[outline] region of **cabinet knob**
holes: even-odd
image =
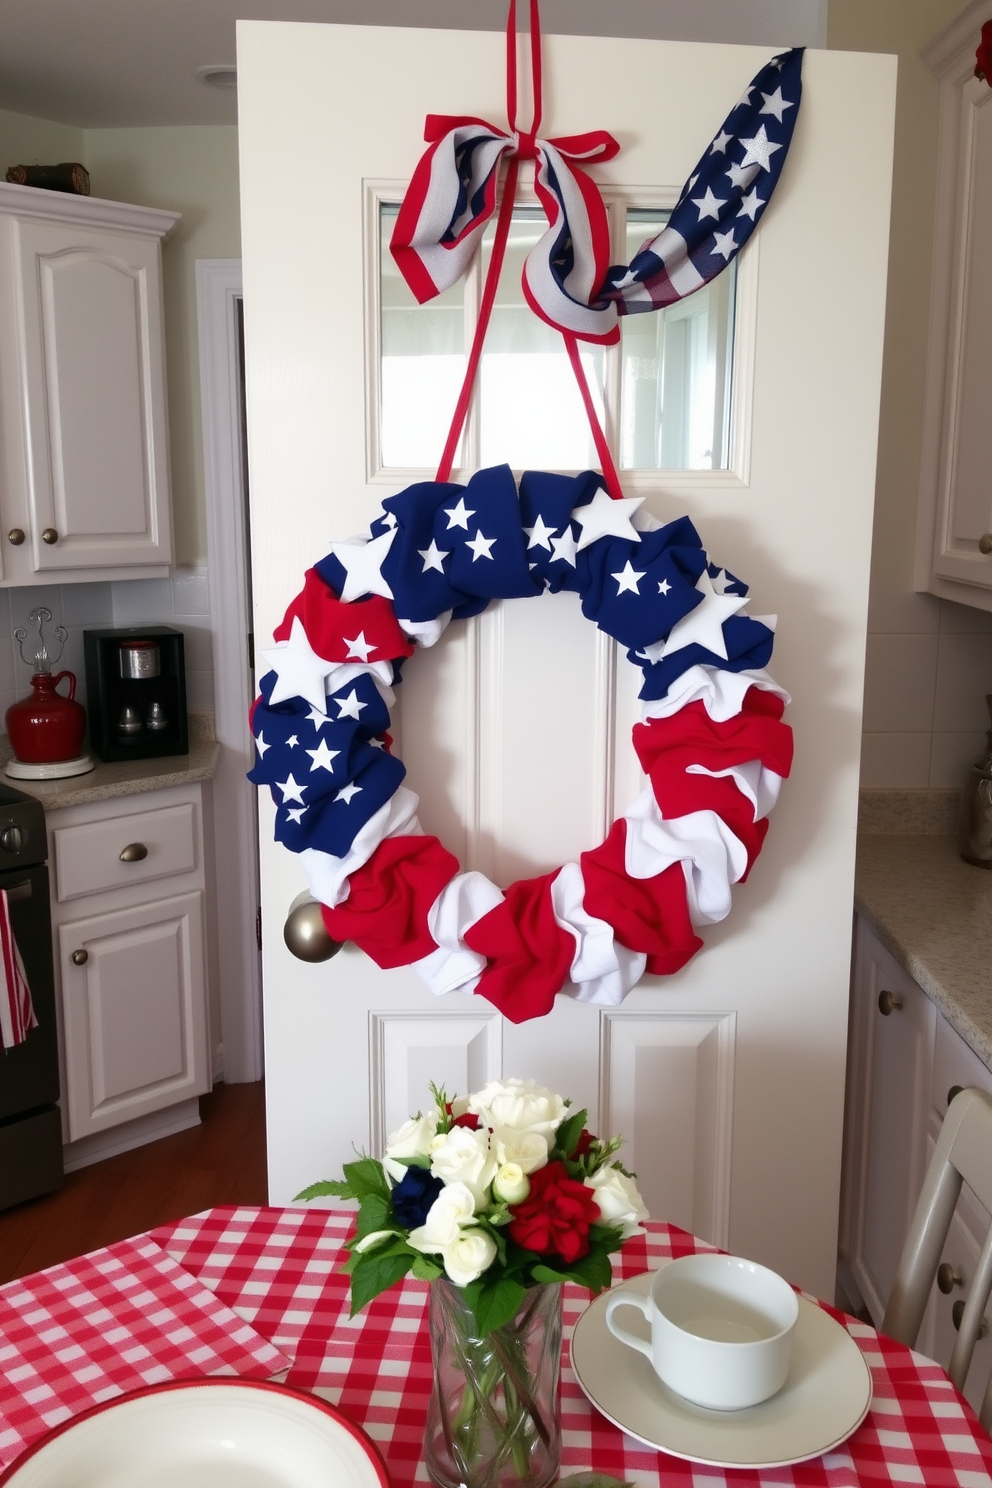
[[[949,1106],[956,1097],[961,1092],[964,1087],[957,1085],[953,1085],[948,1089],[947,1096],[947,1105]]]
[[[952,1320],[955,1330],[959,1330],[966,1304],[966,1300],[962,1298],[957,1300],[953,1305],[952,1310]],[[979,1339],[984,1338],[988,1332],[988,1324],[984,1316],[978,1334]]]
[[[938,1267],[936,1277],[938,1289],[945,1295],[950,1294],[954,1288],[964,1284],[964,1278],[961,1270],[948,1262],[944,1262]]]
[[[992,554],[992,533],[985,533],[979,540],[978,544],[980,552],[984,555]]]
[[[903,997],[886,990],[879,992],[878,1003],[879,1012],[884,1016],[889,1016],[895,1010],[901,1010],[903,1006]]]
[[[126,863],[130,863],[144,860],[148,855],[148,850],[146,845],[139,842],[127,844],[122,850],[119,855],[119,861]]]
[[[14,527],[8,533],[8,540],[11,545],[18,546],[24,543],[25,535],[23,529]]]
[[[84,948],[80,948],[71,953],[71,960],[74,965],[78,966],[82,966],[86,964],[88,960],[88,951]]]
[[[56,529],[49,527],[43,530],[41,534],[42,541],[48,545],[53,545],[57,543],[59,535]]]

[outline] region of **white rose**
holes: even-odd
[[[602,1167],[583,1182],[594,1191],[604,1223],[622,1228],[623,1239],[642,1232],[639,1221],[649,1218],[648,1211],[634,1182],[617,1169],[608,1165]]]
[[[518,1164],[507,1161],[499,1168],[493,1181],[493,1193],[499,1199],[508,1204],[517,1204],[522,1202],[530,1192],[530,1181]]]
[[[385,1156],[382,1161],[383,1169],[396,1182],[400,1182],[406,1173],[406,1165],[396,1160],[402,1158],[426,1158],[429,1154],[430,1143],[436,1133],[439,1113],[434,1111],[428,1115],[409,1119],[387,1139]]]
[[[455,1241],[446,1247],[441,1254],[447,1276],[458,1286],[467,1286],[492,1265],[497,1253],[497,1248],[491,1234],[477,1227],[472,1227],[463,1230]]]
[[[480,1116],[484,1124],[492,1128],[509,1127],[521,1132],[537,1132],[546,1136],[550,1143],[554,1133],[568,1112],[563,1099],[558,1095],[530,1080],[512,1079],[492,1082],[469,1098],[469,1110]]]
[[[447,1185],[458,1183],[466,1185],[473,1193],[477,1207],[482,1207],[486,1200],[486,1193],[496,1171],[496,1160],[489,1150],[488,1131],[474,1131],[464,1127],[453,1127],[448,1133],[435,1135],[429,1148],[432,1173]]]
[[[497,1127],[492,1133],[491,1146],[499,1164],[513,1163],[519,1166],[524,1174],[531,1174],[548,1163],[549,1141],[541,1132],[522,1132],[509,1127]]]
[[[474,1223],[475,1199],[470,1189],[462,1183],[452,1183],[443,1189],[435,1200],[427,1214],[424,1224],[412,1230],[408,1238],[409,1243],[414,1249],[427,1253],[442,1252],[459,1238],[462,1227]]]

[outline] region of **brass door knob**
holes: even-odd
[[[879,1012],[884,1016],[889,1016],[895,1010],[901,1010],[903,1006],[903,997],[886,990],[879,992],[878,1003]]]
[[[992,553],[992,533],[985,533],[979,540],[978,546],[981,553],[985,555]]]
[[[88,952],[84,947],[76,950],[72,953],[70,958],[73,964],[77,966],[82,966],[86,964],[88,960]]]
[[[284,940],[291,953],[300,960],[314,963],[328,960],[340,951],[341,945],[331,938],[324,923],[320,904],[304,894],[291,907],[284,926]]]
[[[16,527],[9,530],[8,535],[8,540],[11,545],[18,546],[24,543],[25,537],[24,530]]]
[[[966,1304],[965,1298],[957,1300],[953,1305],[952,1310],[952,1320],[955,1330],[959,1330]],[[979,1339],[984,1338],[988,1332],[988,1325],[987,1320],[983,1317],[978,1334]]]
[[[938,1289],[945,1295],[950,1294],[954,1288],[964,1284],[964,1278],[961,1270],[948,1262],[944,1262],[938,1267],[936,1277]]]
[[[127,844],[119,854],[119,861],[126,863],[130,863],[144,860],[148,855],[148,850],[146,845],[139,842]]]
[[[53,545],[58,542],[59,535],[56,529],[50,527],[44,529],[41,534],[42,541],[48,545]]]

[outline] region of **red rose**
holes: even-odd
[[[589,1252],[589,1227],[601,1218],[600,1210],[591,1190],[581,1182],[569,1177],[562,1162],[555,1160],[529,1175],[531,1187],[528,1197],[518,1205],[511,1206],[510,1236],[517,1245],[544,1255],[559,1255],[569,1266]]]
[[[572,1158],[579,1159],[585,1156],[593,1145],[598,1139],[588,1129],[583,1128],[576,1144],[574,1151],[570,1154]]]
[[[477,1114],[467,1112],[453,1119],[452,1124],[453,1127],[461,1127],[473,1130],[479,1129],[480,1125],[480,1120]]]

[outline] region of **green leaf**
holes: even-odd
[[[544,1283],[572,1281],[596,1293],[608,1288],[612,1282],[612,1269],[606,1252],[594,1250],[570,1265],[562,1262],[559,1268],[540,1262],[533,1267],[532,1274],[534,1281]]]
[[[473,1307],[477,1323],[481,1332],[487,1334],[497,1329],[513,1319],[523,1302],[526,1290],[522,1284],[504,1276],[493,1282],[483,1281]]]
[[[364,1157],[356,1161],[344,1165],[343,1171],[353,1196],[362,1202],[369,1196],[376,1194],[388,1199],[390,1194],[389,1185],[381,1165],[376,1159]]]
[[[355,1197],[349,1183],[338,1180],[324,1180],[313,1184],[303,1190],[295,1196],[294,1201],[307,1200],[317,1197],[330,1196],[345,1198]]]
[[[407,1246],[401,1254],[391,1253],[391,1246],[385,1255],[380,1249],[368,1254],[352,1258],[354,1263],[351,1273],[351,1299],[350,1312],[352,1317],[372,1300],[402,1279],[411,1268],[416,1255]]]
[[[583,1109],[571,1115],[559,1125],[556,1133],[555,1146],[564,1156],[570,1157],[576,1146],[584,1128],[588,1113]]]
[[[593,1471],[584,1471],[558,1480],[555,1488],[636,1488],[633,1483],[610,1475]]]
[[[418,1254],[412,1263],[411,1272],[414,1277],[421,1280],[432,1281],[443,1275],[443,1267],[436,1263],[424,1254]]]
[[[395,1222],[390,1199],[374,1192],[362,1199],[358,1215],[356,1239],[361,1239],[365,1236],[379,1230],[392,1228]]]

